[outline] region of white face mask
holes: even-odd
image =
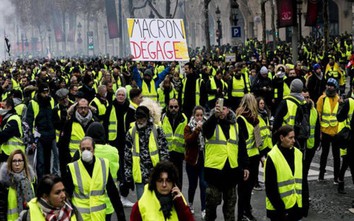
[[[88,162],[87,163],[92,161],[93,157],[93,156],[92,152],[88,150],[84,150],[82,153],[82,159],[84,162]]]
[[[7,109],[0,108],[0,115],[2,116],[6,115],[9,110]]]
[[[137,127],[140,128],[138,129],[146,127],[147,123],[148,122],[145,122],[141,124],[137,123]]]

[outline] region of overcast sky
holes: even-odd
[[[5,45],[4,40],[4,31],[6,31],[5,29],[9,27],[5,25],[7,21],[5,18],[9,19],[12,14],[13,16],[14,12],[14,8],[10,0],[0,0],[0,37],[0,60],[2,61],[4,58],[4,49]]]

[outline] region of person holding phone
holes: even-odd
[[[178,181],[178,173],[176,167],[170,161],[160,161],[154,168],[149,179],[149,183],[145,185],[142,197],[134,205],[130,217],[130,221],[145,221],[168,220],[194,221],[195,220],[180,190],[176,184]]]

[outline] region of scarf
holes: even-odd
[[[11,186],[16,190],[17,198],[17,205],[18,211],[19,213],[27,207],[27,203],[33,198],[34,198],[34,193],[32,189],[31,182],[26,175],[25,170],[23,170],[19,173],[16,173],[12,172],[9,174],[12,179],[12,185]]]
[[[334,97],[335,96],[337,92],[336,93],[336,89],[330,90],[331,89],[327,89],[325,90],[326,96],[330,97]]]
[[[75,116],[79,123],[83,125],[83,127],[87,127],[86,126],[92,119],[92,112],[90,111],[89,110],[88,114],[84,117],[77,112],[79,111],[76,111],[75,114]]]
[[[39,199],[38,200],[38,204],[41,210],[45,217],[45,220],[48,221],[70,221],[71,213],[72,215],[73,209],[72,207],[66,200],[64,206],[61,208],[55,208],[48,204],[48,203],[45,199],[41,198]]]
[[[300,93],[290,93],[290,96],[292,96],[296,98],[297,99],[302,102],[303,100],[304,102],[304,98],[302,94]]]
[[[173,205],[173,201],[172,194],[164,195],[161,194],[157,191],[155,191],[157,199],[159,200],[161,206],[160,210],[163,212],[165,219],[166,220],[170,218],[172,214],[171,215]]]
[[[199,148],[200,151],[204,150],[205,142],[202,132],[201,131],[198,135],[198,139],[197,141]],[[188,124],[188,125],[191,129],[191,131],[194,131],[196,127],[197,123],[194,117],[195,116],[192,116],[189,123]],[[205,121],[203,117],[203,119],[203,124]]]

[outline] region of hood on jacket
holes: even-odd
[[[97,122],[92,122],[87,129],[86,134],[86,136],[92,137],[95,142],[95,143],[100,144],[104,144],[106,143],[105,132],[104,128],[101,123]]]
[[[0,182],[7,186],[11,186],[11,182],[10,177],[7,171],[7,162],[5,162],[1,165],[0,170]],[[34,182],[36,178],[35,179],[36,175],[31,165],[28,165],[29,169],[29,172],[32,180],[30,181],[33,182]]]

